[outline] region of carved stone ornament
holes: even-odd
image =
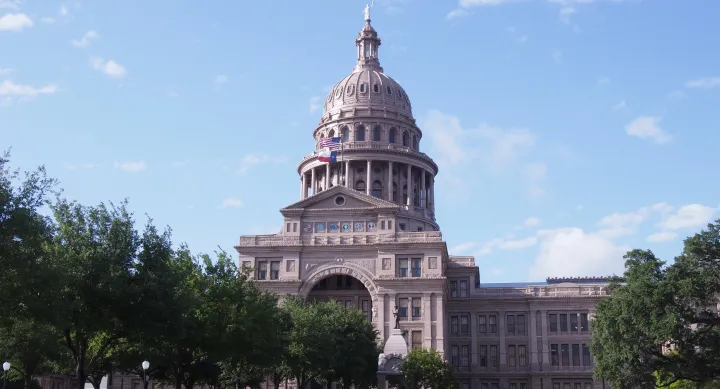
[[[382,269],[385,270],[390,270],[391,259],[389,258],[383,258],[382,261]]]
[[[430,257],[429,260],[429,269],[437,269],[437,257]]]
[[[382,371],[396,373],[400,373],[402,370],[402,362],[406,359],[403,355],[390,353],[392,354],[380,354],[378,360],[378,371]]]

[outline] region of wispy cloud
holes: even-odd
[[[263,164],[276,163],[285,163],[285,157],[272,156],[267,154],[257,153],[248,154],[243,157],[240,163],[240,167],[238,169],[238,173],[242,175],[250,169],[255,166]]]
[[[17,32],[21,31],[26,28],[32,27],[34,24],[33,20],[30,17],[23,13],[8,13],[0,17],[0,32],[5,31],[13,32]]]
[[[20,0],[0,0],[0,9],[19,9],[20,4]]]
[[[0,76],[2,76],[10,74],[12,71],[13,73],[13,69],[9,68],[0,68]]]
[[[562,7],[559,12],[559,13],[558,17],[561,22],[565,24],[570,24],[571,18],[576,12],[577,12],[575,8],[571,7]]]
[[[620,102],[613,106],[613,110],[617,111],[621,111],[627,109],[627,104],[625,100],[620,101]]]
[[[602,77],[598,79],[597,82],[598,85],[606,85],[610,83],[610,79],[607,77]]]
[[[551,55],[554,62],[558,65],[562,65],[563,63],[563,52],[560,50],[554,50]]]
[[[43,94],[53,94],[58,91],[58,87],[54,84],[50,84],[40,87],[34,87],[29,85],[17,84],[10,80],[6,80],[0,83],[0,96],[21,97],[34,97]]]
[[[145,161],[132,161],[118,162],[114,162],[114,167],[123,171],[128,172],[139,172],[143,171],[147,169],[147,165]]]
[[[93,30],[89,30],[78,40],[73,40],[72,42],[73,46],[80,48],[84,48],[88,46],[93,41],[100,38],[100,36],[97,32]]]
[[[641,139],[653,140],[655,143],[662,144],[672,141],[673,136],[661,128],[660,125],[662,118],[649,116],[640,116],[625,126],[625,130],[628,135],[637,137]]]
[[[321,100],[322,102],[322,97],[318,96],[314,96],[310,98],[310,103],[309,110],[310,108],[310,113],[314,113],[322,107]]]
[[[222,87],[220,86],[226,85],[229,81],[229,77],[226,75],[221,75],[223,74],[216,76],[213,82],[214,86],[217,88]]]
[[[710,89],[720,87],[720,77],[708,77],[706,78],[702,78],[689,81],[684,84],[686,88],[706,89]]]
[[[91,65],[94,69],[103,73],[112,78],[121,78],[128,74],[126,68],[113,60],[106,60],[99,58],[93,58],[91,61]]]
[[[236,198],[231,197],[224,199],[221,204],[221,208],[233,208],[242,207],[243,203],[240,199]]]

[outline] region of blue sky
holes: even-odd
[[[716,49],[720,3],[715,0],[446,0],[377,0],[372,10],[373,24],[384,40],[379,54],[386,73],[402,84],[412,100],[415,117],[424,133],[420,147],[440,165],[436,194],[438,220],[452,254],[475,255],[484,282],[540,280],[548,276],[599,275],[622,271],[622,253],[630,247],[650,248],[667,260],[681,251],[683,239],[717,217],[720,189],[716,157],[720,138],[720,55]],[[59,2],[51,0],[0,1],[0,148],[12,147],[14,166],[29,169],[42,164],[61,181],[67,196],[87,204],[128,199],[141,221],[147,212],[159,225],[171,225],[176,240],[187,242],[193,250],[209,252],[219,246],[231,252],[241,234],[275,233],[283,223],[278,209],[298,200],[297,162],[314,148],[312,132],[321,115],[318,106],[331,86],[351,71],[355,56],[354,38],[362,25],[364,1],[334,0],[220,1],[201,3],[180,0]]]

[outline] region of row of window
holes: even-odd
[[[414,277],[412,278],[421,277],[422,273],[421,267],[422,263],[422,258],[399,258],[397,261],[397,277],[401,278]]]
[[[383,134],[382,128],[378,125],[374,126],[371,132],[369,134],[364,125],[358,125],[355,130],[353,141],[358,142],[363,142],[369,140],[376,142],[379,142],[383,140],[382,134]],[[410,135],[408,131],[403,131],[401,138],[402,146],[409,147],[412,145],[412,149],[419,150],[419,143],[417,135],[412,135],[412,144]],[[343,143],[350,142],[350,131],[348,126],[343,126],[337,134],[341,138]],[[395,144],[397,141],[398,131],[393,127],[388,132],[388,143]],[[336,136],[336,131],[332,129],[327,133],[327,137],[331,138]],[[319,147],[319,138],[316,146]]]
[[[462,280],[456,281],[454,280],[449,282],[450,294],[452,298],[464,298],[468,297],[468,280]]]
[[[352,95],[355,91],[355,84],[350,84],[345,87],[345,91],[347,95]],[[362,94],[367,93],[368,90],[366,82],[361,82],[358,87],[359,92]],[[383,88],[377,83],[373,83],[372,88],[373,93],[380,94]],[[409,102],[408,96],[404,94],[401,89],[396,89],[396,93],[399,97],[407,102]],[[342,95],[343,87],[338,87],[335,91],[335,97],[338,98]],[[390,85],[386,85],[385,92],[389,95],[393,95],[393,90]],[[374,57],[374,53],[371,49],[370,51],[365,51],[365,56],[370,58]],[[332,97],[332,93],[328,97],[328,101],[330,101]]]
[[[259,261],[257,264],[257,274],[256,276],[258,280],[279,280],[280,267],[281,261]],[[268,264],[270,269],[268,273],[268,271]]]
[[[400,298],[399,301],[398,312],[398,316],[401,320],[406,321],[410,320],[415,321],[420,320],[422,316],[422,302],[420,297],[413,297],[411,298]]]
[[[411,350],[419,349],[424,347],[423,346],[422,331],[418,330],[411,331],[406,331],[403,333],[406,343],[410,346]]]
[[[591,355],[588,345],[583,343],[584,344],[550,344],[550,357],[552,366],[591,366]]]
[[[589,313],[564,313],[562,314],[548,314],[549,325],[548,329],[550,333],[556,333],[589,332]],[[528,323],[526,314],[507,314],[505,317],[505,335],[518,335],[523,336],[527,334]],[[498,316],[495,314],[481,314],[477,316],[477,332],[480,334],[498,334]],[[470,314],[464,315],[454,315],[450,317],[450,330],[451,334],[461,336],[470,335]],[[538,334],[542,334],[541,323],[539,320],[537,323],[538,330]]]

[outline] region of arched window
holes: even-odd
[[[329,137],[331,138],[335,136],[335,132],[334,130],[330,130],[328,134],[328,138]]]
[[[413,135],[413,149],[417,150],[419,149],[418,140],[416,135]]]
[[[373,182],[372,187],[372,193],[371,191],[372,196],[378,198],[382,198],[382,183],[378,180],[377,180]]]
[[[409,135],[407,131],[404,131],[402,137],[402,145],[407,147],[408,145],[409,147]]]
[[[367,191],[366,190],[366,186],[364,181],[362,180],[358,180],[355,184],[355,190],[363,192]]]
[[[374,85],[373,83],[373,92],[375,93],[379,93],[379,86],[376,82]]]
[[[381,127],[377,125],[376,125],[373,130],[373,133],[372,140],[377,142],[381,140]]]
[[[365,141],[365,127],[361,125],[357,127],[355,137],[355,141],[356,141],[360,142]]]
[[[349,139],[349,131],[347,126],[343,126],[340,131],[342,142],[347,142]]]
[[[361,83],[359,89],[360,93],[365,93],[366,91],[366,85],[365,83]]]
[[[396,141],[396,130],[395,128],[391,128],[389,132],[389,143],[395,143]]]

